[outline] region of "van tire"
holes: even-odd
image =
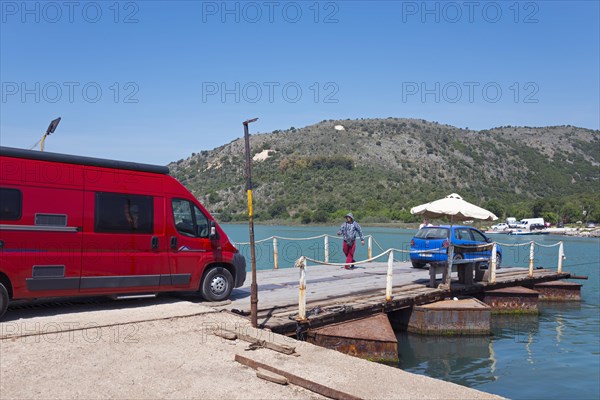
[[[227,299],[231,293],[234,285],[233,277],[227,269],[222,267],[213,267],[206,272],[201,283],[200,289],[200,293],[203,298],[208,301],[221,301]]]
[[[0,283],[0,320],[8,308],[9,298],[8,291],[2,283]]]

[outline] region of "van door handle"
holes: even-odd
[[[151,239],[151,248],[154,249],[158,249],[159,245],[159,241],[158,237],[154,236]]]
[[[2,240],[0,240],[0,248],[3,248],[4,246],[4,241]]]
[[[170,239],[170,247],[172,250],[176,250],[177,248],[177,238],[174,236],[173,235]]]

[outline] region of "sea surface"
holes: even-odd
[[[528,236],[493,235],[498,243],[527,245],[520,247],[503,246],[503,267],[517,266],[528,267],[530,240],[548,246],[563,240],[566,258],[563,263],[563,270],[578,275],[589,276],[588,280],[574,280],[582,285],[582,303],[540,303],[540,314],[535,316],[492,316],[492,335],[477,337],[430,337],[398,332],[399,368],[410,372],[425,375],[514,399],[600,399],[600,239],[548,235]],[[295,260],[302,255],[317,259],[324,259],[324,238],[302,241],[288,241],[280,237],[303,238],[326,234],[335,236],[338,226],[306,226],[300,227],[255,225],[255,237],[257,241],[276,235],[280,268],[292,267]],[[388,248],[407,249],[415,230],[379,227],[363,227],[364,233],[373,236],[373,256]],[[534,263],[535,267],[556,268],[558,257],[558,247],[543,247],[535,245]],[[258,269],[273,269],[273,240],[258,242],[256,249]],[[224,224],[223,228],[235,243],[249,242],[248,225]],[[342,262],[341,239],[329,238],[330,261]],[[356,260],[367,258],[367,245],[357,247]],[[240,244],[238,247],[250,262],[248,245]],[[408,261],[406,254],[396,254],[395,260]]]

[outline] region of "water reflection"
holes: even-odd
[[[496,365],[495,353],[493,347],[493,342],[489,336],[444,337],[420,335],[404,332],[397,333],[399,357],[399,368],[437,378],[469,386],[476,386],[483,383],[497,380],[495,373]]]
[[[534,364],[536,360],[534,346],[539,329],[539,315],[497,315],[492,318],[492,334],[488,336],[462,336],[452,337],[419,335],[405,332],[397,332],[399,359],[399,368],[409,371],[453,382],[471,387],[477,387],[499,379],[498,364],[495,347],[499,341],[508,340],[514,343],[514,352],[523,354],[528,364]]]
[[[526,343],[530,340],[529,336],[537,334],[539,327],[539,316],[526,314],[522,315],[514,315],[509,314],[505,315],[494,315],[491,320],[491,328],[494,339],[495,340],[510,338],[510,339],[514,338],[515,341],[521,343]]]

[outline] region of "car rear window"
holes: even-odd
[[[444,239],[448,238],[448,229],[444,228],[421,228],[417,233],[415,236],[416,238],[427,239]]]

